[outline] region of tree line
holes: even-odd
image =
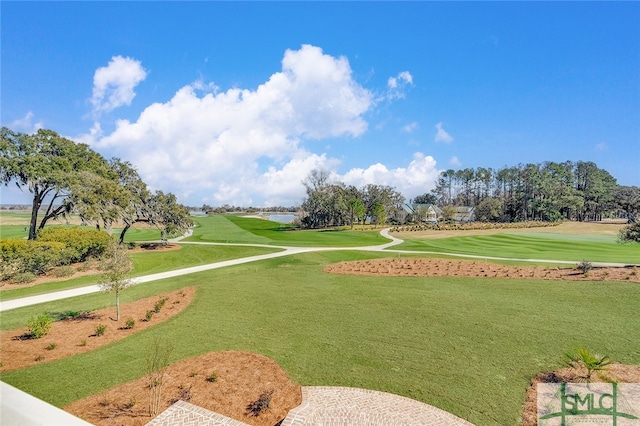
[[[439,206],[467,206],[476,208],[478,220],[489,221],[519,221],[538,220],[547,221],[570,220],[584,221],[599,220],[609,217],[624,217],[634,222],[640,208],[640,188],[636,186],[620,186],[612,175],[592,162],[574,162],[568,161],[563,163],[547,162],[539,164],[521,164],[496,170],[480,167],[474,169],[448,170],[441,172],[434,190],[429,194],[425,194],[417,201],[429,201]]]
[[[307,228],[321,228],[331,226],[342,226],[347,225],[353,228],[355,224],[359,223],[363,224],[367,218],[375,225],[386,223],[388,218],[394,218],[403,213],[402,206],[405,200],[404,196],[390,186],[369,184],[361,188],[346,185],[342,182],[332,182],[328,171],[314,168],[303,182],[307,196],[301,205],[302,215],[301,226]]]
[[[115,223],[124,223],[118,241],[123,242],[127,231],[136,223],[144,222],[157,227],[161,232],[161,236],[164,241],[168,234],[183,231],[192,225],[188,210],[177,202],[175,195],[159,191],[151,192],[134,167],[128,162],[115,158],[108,160],[85,144],[77,143],[62,137],[52,130],[40,129],[32,134],[15,132],[4,126],[0,132],[0,182],[6,186],[14,182],[21,190],[26,190],[33,195],[28,240],[36,240],[39,231],[51,220],[73,213],[78,214],[83,222],[110,231]]]

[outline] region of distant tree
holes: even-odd
[[[485,222],[494,222],[498,220],[502,217],[503,212],[502,203],[498,198],[489,197],[484,199],[480,202],[476,208],[476,216],[477,220]]]
[[[456,214],[457,212],[455,207],[450,205],[449,205],[442,207],[441,212],[442,210],[442,214],[441,217],[444,222],[449,223],[453,222],[455,220]]]
[[[168,235],[180,233],[185,231],[193,225],[188,209],[177,202],[176,196],[170,193],[165,194],[161,191],[158,191],[149,198],[148,206],[151,218],[150,222],[160,229],[162,242],[166,243]]]
[[[414,198],[413,201],[414,204],[436,204],[437,202],[437,196],[431,193],[424,193],[426,194],[419,195]]]
[[[373,206],[372,213],[372,218],[376,226],[377,225],[384,225],[386,222],[386,213],[384,205],[381,203],[377,203]]]
[[[640,222],[634,222],[629,225],[620,230],[618,241],[623,243],[630,242],[640,243]]]
[[[131,285],[131,281],[128,276],[134,267],[129,257],[126,247],[117,243],[112,240],[112,242],[101,260],[101,267],[103,271],[99,284],[103,291],[115,293],[116,303],[116,321],[119,321],[120,315],[120,293]]]
[[[354,197],[349,200],[348,204],[349,208],[350,220],[351,229],[353,230],[354,222],[362,220],[363,225],[364,223],[364,217],[366,211],[364,205],[360,199]]]
[[[636,186],[619,186],[616,190],[614,197],[615,201],[619,208],[625,212],[627,218],[631,222],[636,221],[639,213],[640,215],[640,188]]]
[[[26,189],[33,194],[29,232],[29,240],[37,239],[37,229],[42,229],[49,220],[68,213],[73,209],[74,194],[77,198],[91,176],[90,183],[96,185],[103,180],[117,179],[114,173],[102,156],[90,149],[88,145],[75,143],[50,130],[41,129],[31,135],[11,131],[3,126],[0,132],[0,182],[6,185],[13,182],[21,189]],[[40,208],[48,202],[46,210],[38,226],[38,216]],[[94,204],[96,200],[86,198],[83,206],[88,209],[88,204]]]

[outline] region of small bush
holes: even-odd
[[[34,360],[37,362],[43,361],[46,358],[42,355],[38,355]]]
[[[11,281],[16,284],[24,284],[32,282],[36,280],[38,276],[31,272],[23,272],[15,275],[13,277]]]
[[[57,346],[57,344],[55,343],[51,343],[44,349],[48,350],[52,350],[56,348]]]
[[[105,333],[107,326],[103,324],[100,324],[96,326],[95,333],[96,336],[101,336]]]
[[[125,323],[125,328],[128,329],[132,329],[135,325],[135,320],[132,318],[128,318]]]
[[[87,341],[88,340],[84,339],[80,342],[79,346],[87,346]]]
[[[252,416],[256,417],[264,411],[269,409],[270,404],[274,390],[266,391],[261,394],[258,399],[248,404],[247,409],[248,414]]]
[[[162,308],[165,304],[168,299],[169,298],[164,297],[160,299],[155,303],[153,311],[156,313],[159,313]]]
[[[46,335],[50,331],[52,320],[48,315],[41,315],[37,317],[31,317],[27,325],[29,330],[28,333],[30,337],[34,339],[38,339]]]
[[[218,377],[219,377],[217,373],[216,372],[212,372],[206,377],[206,381],[210,382],[214,382],[217,381]]]
[[[576,268],[585,275],[587,275],[592,268],[593,270],[593,266],[591,262],[584,260],[578,264]]]
[[[54,277],[59,278],[67,277],[72,276],[75,272],[74,268],[68,265],[64,266],[62,266],[55,269],[54,269],[52,273]]]
[[[145,319],[146,321],[150,321],[152,318],[154,314],[154,312],[153,310],[149,310],[146,312]]]

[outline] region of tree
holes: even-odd
[[[103,291],[110,292],[115,292],[116,302],[116,321],[119,321],[120,315],[120,306],[119,299],[120,293],[131,285],[131,281],[128,277],[133,268],[133,265],[125,247],[113,241],[102,259],[101,264],[103,271],[99,284]]]
[[[454,221],[457,213],[456,207],[449,205],[442,207],[441,212],[442,210],[442,220],[447,223],[450,223]]]
[[[627,219],[631,222],[635,221],[637,216],[640,211],[640,188],[636,186],[619,186],[614,195],[615,201],[620,209],[624,211]]]
[[[364,224],[365,209],[364,205],[360,199],[353,197],[348,202],[351,229],[353,229],[354,221],[359,221],[362,219],[363,226]]]
[[[484,199],[477,205],[476,210],[476,214],[477,220],[484,222],[494,222],[498,220],[502,217],[502,202],[497,198],[489,197]]]
[[[383,225],[386,223],[386,213],[384,205],[380,203],[376,203],[373,207],[372,212],[372,218],[375,224],[378,225],[380,224]]]
[[[0,181],[6,185],[13,182],[21,189],[25,188],[33,194],[29,235],[30,241],[37,238],[37,229],[42,229],[50,219],[69,213],[73,207],[73,195],[79,193],[85,186],[88,176],[92,176],[92,183],[102,179],[116,179],[115,175],[104,158],[84,144],[77,144],[50,130],[41,129],[32,135],[14,132],[4,126],[0,132]],[[40,208],[48,202],[43,218],[38,226],[37,221]]]
[[[618,238],[621,243],[630,242],[640,243],[640,222],[635,222],[621,229],[619,234],[619,238]]]
[[[416,204],[436,204],[437,202],[437,196],[433,194],[429,193],[425,193],[417,196],[413,199],[413,203]]]
[[[193,225],[188,209],[182,205],[177,203],[176,195],[169,193],[165,194],[161,191],[158,191],[149,198],[148,206],[150,217],[149,223],[153,224],[160,229],[162,242],[166,243],[168,235],[172,234],[181,233],[185,231]]]

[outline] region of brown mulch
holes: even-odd
[[[148,328],[172,317],[184,310],[192,300],[195,294],[195,288],[185,288],[124,304],[120,308],[120,321],[115,321],[116,312],[115,306],[85,313],[75,319],[69,318],[53,322],[49,333],[38,339],[28,338],[28,327],[0,333],[0,363],[0,373],[27,367],[40,363],[59,359],[93,350]],[[153,310],[157,301],[163,298],[168,298],[158,313],[154,314],[149,322],[145,318],[147,311]],[[136,322],[132,329],[124,329],[127,318],[133,318]],[[96,327],[101,324],[107,327],[103,335],[96,336]]]
[[[543,373],[538,374],[532,381],[526,393],[526,400],[523,412],[523,426],[533,426],[537,425],[537,383],[562,383],[579,382],[581,378],[586,377],[586,369],[577,369],[567,367],[556,371]],[[621,383],[640,383],[640,366],[635,365],[611,364],[599,375],[595,373],[592,378],[592,382],[598,382],[615,381]]]
[[[485,262],[465,260],[414,258],[390,258],[388,259],[378,259],[342,262],[329,265],[323,269],[327,273],[378,276],[402,276],[435,277],[453,276],[464,277],[506,278],[556,280],[599,281],[624,281],[640,283],[640,268],[635,267],[605,268],[594,268],[585,275],[574,267],[561,268],[557,267],[527,266],[512,266]]]
[[[287,375],[277,363],[269,358],[258,354],[238,351],[210,352],[195,358],[183,360],[169,366],[165,373],[161,390],[161,401],[158,414],[180,399],[195,405],[252,425],[272,426],[284,419],[290,410],[301,404],[302,400],[301,387],[289,379]],[[75,402],[65,407],[65,410],[95,425],[144,425],[152,419],[149,410],[150,387],[148,376]],[[258,399],[262,393],[273,391],[272,398],[268,409],[255,416],[249,412],[247,406]],[[218,375],[212,383],[206,379],[214,372]]]

